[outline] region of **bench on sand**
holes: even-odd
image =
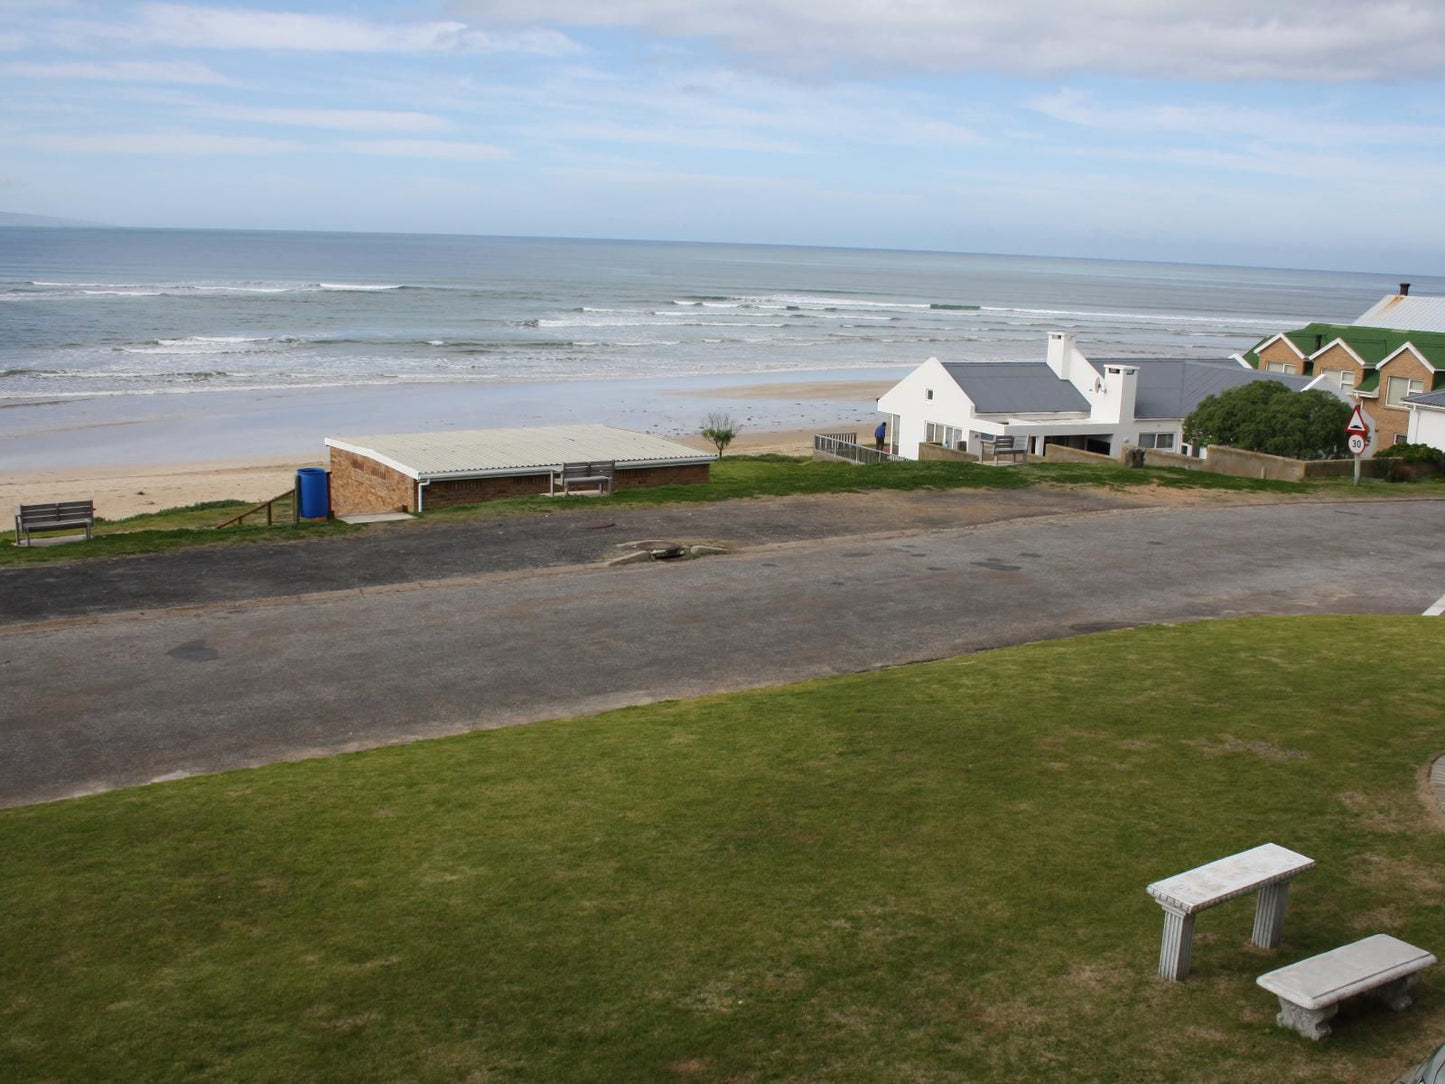
[[[94,505],[92,500],[79,500],[18,506],[15,517],[16,545],[29,545],[31,532],[67,529],[83,529],[87,540],[91,539],[94,521]]]
[[[1418,972],[1438,962],[1434,955],[1386,934],[1377,934],[1259,976],[1257,984],[1277,996],[1281,1007],[1276,1019],[1278,1025],[1296,1030],[1307,1039],[1320,1040],[1331,1034],[1330,1020],[1345,999],[1367,993],[1385,1002],[1393,1011],[1404,1011],[1412,1002],[1408,992],[1418,979]]]
[[[564,495],[571,492],[572,487],[577,486],[592,488],[599,494],[607,494],[611,492],[615,471],[615,461],[589,461],[563,464],[552,471],[549,495],[556,495],[559,489]]]
[[[1273,843],[1267,843],[1146,886],[1165,913],[1158,974],[1172,981],[1183,981],[1190,968],[1194,917],[1198,912],[1251,892],[1259,892],[1251,941],[1260,948],[1275,948],[1281,937],[1289,883],[1294,876],[1315,867],[1314,860]]]

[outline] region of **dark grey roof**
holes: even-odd
[[[1192,412],[1205,397],[1259,380],[1277,380],[1293,390],[1301,390],[1311,381],[1311,377],[1262,372],[1227,359],[1210,360],[1169,358],[1089,358],[1092,365],[1101,370],[1104,365],[1128,365],[1138,367],[1138,378],[1135,417],[1141,419],[1164,419],[1183,418]]]
[[[1445,389],[1437,391],[1417,393],[1405,397],[1404,402],[1434,407],[1445,407]]]
[[[1089,404],[1082,394],[1068,381],[1060,379],[1045,362],[966,362],[962,363],[944,363],[943,367],[974,404],[975,410],[981,413],[1063,412],[1089,412]]]

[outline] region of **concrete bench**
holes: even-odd
[[[1184,981],[1190,967],[1194,918],[1198,912],[1251,892],[1259,892],[1251,941],[1260,948],[1274,948],[1281,938],[1290,879],[1315,866],[1314,860],[1271,842],[1148,885],[1147,890],[1165,912],[1158,974],[1172,981]]]
[[[1276,1019],[1278,1025],[1296,1030],[1307,1039],[1320,1040],[1332,1033],[1328,1022],[1347,998],[1366,993],[1383,1000],[1393,1011],[1402,1011],[1412,1003],[1408,992],[1417,980],[1419,971],[1438,962],[1434,955],[1386,934],[1378,934],[1259,976],[1257,984],[1277,996],[1281,1007]]]
[[[83,529],[87,540],[91,538],[94,520],[94,505],[91,499],[18,506],[15,517],[16,544],[21,546],[23,533],[25,545],[29,545],[31,532],[67,529]]]
[[[570,492],[573,486],[595,487],[597,492],[603,494],[610,493],[615,475],[615,461],[591,461],[587,462],[566,463],[553,469],[549,493],[555,496],[559,487],[564,495]]]

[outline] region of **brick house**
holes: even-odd
[[[335,514],[393,511],[413,512],[516,496],[547,494],[553,470],[571,462],[614,462],[613,488],[707,483],[715,456],[664,438],[605,425],[560,426],[405,434],[325,439],[330,455],[331,506]]]
[[[1353,324],[1312,323],[1301,328],[1269,335],[1241,356],[1243,361],[1261,371],[1314,377],[1311,387],[1329,386],[1342,392],[1358,404],[1372,430],[1372,449],[1407,441],[1410,422],[1408,396],[1445,389],[1445,298],[1410,297],[1404,292],[1386,297]],[[1369,320],[1398,323],[1408,318],[1431,325],[1423,329],[1369,324]]]

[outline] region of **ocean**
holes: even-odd
[[[183,230],[2,228],[0,232],[0,401],[426,384],[469,385],[801,374],[909,367],[932,355],[947,360],[1041,358],[1048,330],[1075,330],[1085,353],[1097,356],[1226,356],[1273,330],[1317,319],[1350,320],[1397,284],[1383,275],[991,255],[732,245],[451,236]],[[1445,291],[1438,281],[1416,281],[1418,293]]]

